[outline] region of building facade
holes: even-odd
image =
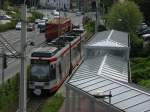
[[[40,0],[39,5],[43,7],[49,8],[60,9],[64,10],[67,9],[67,10],[70,9],[70,0]]]
[[[91,9],[91,4],[92,0],[71,0],[70,3],[71,3],[70,6],[71,9],[78,9],[86,12],[87,11]]]

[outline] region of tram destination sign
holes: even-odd
[[[49,61],[47,60],[33,59],[31,60],[31,64],[49,64]]]

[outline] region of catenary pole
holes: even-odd
[[[25,62],[26,46],[26,23],[27,21],[26,16],[27,8],[25,4],[24,3],[21,7],[21,27],[22,25],[21,30],[21,62],[20,66],[21,64],[20,69],[20,87],[19,102],[19,112],[26,112],[26,106],[27,108],[26,103],[27,103],[26,101],[27,95],[26,80],[26,70],[25,72],[26,68],[25,70],[26,66]]]
[[[2,45],[2,84],[4,84],[4,63],[3,65],[4,61],[4,47]]]
[[[60,12],[60,0],[58,1],[59,3],[58,2],[59,7],[58,5],[59,15],[59,19],[58,32],[58,38],[61,34],[61,27],[60,18],[61,20],[60,15],[61,17]]]
[[[100,0],[94,2],[96,2],[96,14],[95,14],[96,16],[95,19],[96,17],[95,22],[95,33],[97,33],[98,29],[98,27],[100,19]]]
[[[97,15],[98,11],[98,8],[97,1],[94,2],[96,2],[96,6],[95,15],[95,33],[97,33],[97,22],[98,16],[97,18],[98,14]]]

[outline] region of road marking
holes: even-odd
[[[16,43],[20,41],[20,39],[18,39],[14,41],[13,40],[12,44]]]
[[[7,63],[10,64],[16,61],[17,60],[13,59],[12,60]]]

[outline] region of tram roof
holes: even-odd
[[[51,47],[41,47],[37,49],[33,52],[32,52],[31,56],[34,57],[49,57],[54,55],[58,50],[58,48],[56,47],[49,46]]]
[[[51,47],[41,47],[35,50],[36,53],[36,51],[41,52],[46,52],[53,53],[54,52],[59,48],[55,47],[49,46]]]

